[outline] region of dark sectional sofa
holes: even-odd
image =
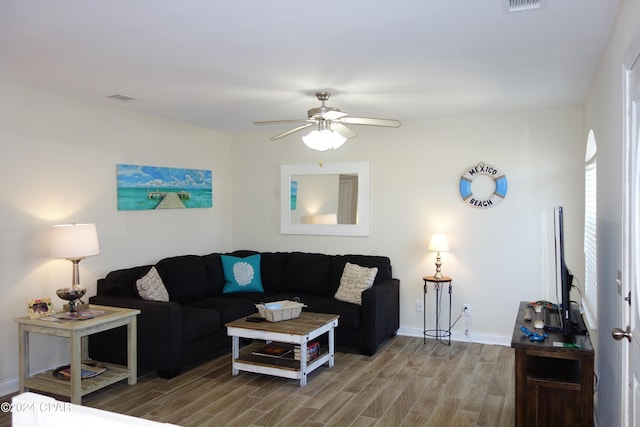
[[[256,312],[255,303],[299,298],[306,306],[305,311],[340,314],[339,325],[336,331],[336,346],[356,347],[361,354],[373,355],[382,342],[395,334],[399,326],[399,280],[392,277],[390,258],[380,256],[358,255],[332,255],[297,252],[264,252],[259,254],[263,292],[246,292],[222,293],[225,281],[220,254],[175,256],[161,260],[155,266],[169,294],[169,302],[142,299],[137,293],[136,280],[148,273],[152,266],[148,265],[112,271],[98,281],[97,294],[88,300],[92,304],[141,309],[137,324],[138,344],[138,366],[145,369],[156,370],[161,377],[172,377],[189,365],[215,356],[230,349],[230,339],[227,335],[225,323]],[[378,267],[373,286],[362,293],[362,306],[337,300],[333,297],[339,286],[344,267],[347,262],[365,267]],[[89,351],[91,359],[124,364],[126,359],[125,328],[121,328],[89,336]],[[238,251],[226,254],[243,258],[260,253],[254,251]]]

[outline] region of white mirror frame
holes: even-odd
[[[334,163],[321,166],[317,164],[297,164],[281,165],[281,234],[320,235],[351,236],[369,236],[370,220],[369,177],[369,162],[354,162],[352,163]],[[357,199],[358,215],[358,224],[291,224],[291,177],[298,175],[317,175],[319,174],[358,174],[358,195]]]

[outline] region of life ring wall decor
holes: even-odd
[[[484,209],[494,207],[503,201],[506,196],[508,184],[506,176],[495,166],[487,164],[481,162],[470,168],[461,176],[459,184],[459,191],[463,201],[468,205],[477,208]],[[494,191],[488,197],[482,198],[474,195],[471,190],[471,185],[474,179],[480,175],[488,176],[494,181],[495,187]]]

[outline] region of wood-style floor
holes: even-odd
[[[231,375],[230,355],[225,355],[195,367],[170,380],[160,378],[153,374],[143,375],[135,386],[119,383],[85,397],[83,405],[158,421],[187,426],[481,426],[511,426],[515,425],[514,394],[514,351],[507,347],[459,342],[455,342],[449,347],[434,340],[427,340],[426,344],[419,338],[397,336],[383,345],[373,357],[343,352],[337,352],[334,368],[322,367],[310,375],[308,384],[301,388],[296,381],[243,372],[235,377]],[[0,426],[10,426],[10,416],[0,413]],[[0,398],[4,402],[10,397]]]

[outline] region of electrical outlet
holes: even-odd
[[[463,307],[463,315],[466,316],[470,316],[471,314],[470,304],[463,304],[462,309]]]
[[[424,304],[422,300],[416,300],[416,311],[419,312],[424,312]]]

